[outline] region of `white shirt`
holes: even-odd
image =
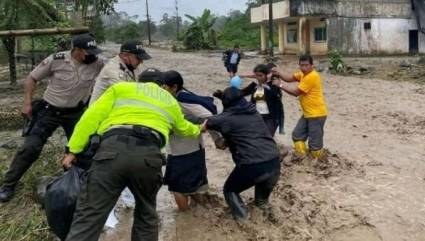
[[[233,52],[231,56],[230,63],[231,64],[237,64],[237,61],[239,54],[235,52]]]
[[[264,87],[259,85],[257,88],[256,92],[254,93],[253,98],[255,99],[255,103],[257,111],[261,114],[263,115],[268,114],[270,114],[265,98],[265,94]]]

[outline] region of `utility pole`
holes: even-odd
[[[150,20],[148,6],[148,0],[146,0],[146,10],[147,22],[148,38],[148,45],[151,46],[151,41],[152,43],[151,38],[150,24]]]
[[[176,39],[178,42],[179,38],[179,19],[178,4],[178,0],[175,0],[176,17]]]
[[[269,0],[269,56],[272,57],[273,57],[273,49],[274,45],[273,40],[273,1],[271,0]]]

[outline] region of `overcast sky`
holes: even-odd
[[[217,15],[225,15],[231,10],[237,10],[246,11],[246,4],[247,0],[178,0],[179,13],[180,17],[186,14],[197,16],[201,15],[204,9],[207,8]],[[152,19],[157,22],[162,19],[162,14],[167,13],[170,15],[175,15],[175,0],[148,0],[149,8],[149,13]],[[146,18],[146,9],[145,0],[120,0],[115,6],[115,10],[118,12],[122,11],[127,12],[129,16],[138,15],[140,20]]]

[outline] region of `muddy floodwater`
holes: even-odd
[[[362,78],[331,75],[322,71],[325,96],[330,112],[326,123],[324,143],[327,150],[327,159],[321,162],[309,160],[298,161],[289,154],[283,159],[280,179],[270,199],[270,207],[264,210],[254,207],[252,189],[242,194],[251,214],[248,222],[239,225],[232,219],[222,194],[223,183],[234,166],[229,152],[215,149],[210,137],[205,135],[208,176],[210,187],[210,205],[206,207],[193,207],[189,212],[179,213],[172,197],[166,186],[162,187],[158,196],[157,207],[160,218],[160,240],[165,241],[280,241],[284,240],[301,241],[425,241],[425,79],[421,82],[392,81],[369,78],[363,74]],[[143,68],[154,67],[164,70],[176,70],[182,73],[187,88],[199,94],[210,95],[213,91],[227,86],[228,78],[219,53],[173,53],[166,50],[146,49],[153,58],[143,63]],[[301,114],[298,100],[284,93],[283,100],[285,111],[285,134],[277,135],[275,139],[281,145],[291,147],[291,132]],[[100,240],[107,241],[130,240],[132,220],[132,209],[121,208],[117,213],[119,222],[116,228],[105,231]],[[262,58],[254,55],[241,61],[240,72],[249,72],[256,64],[264,62]],[[297,61],[295,56],[285,56],[277,63],[286,73],[295,70]],[[109,47],[109,55],[116,54],[117,46]],[[0,100],[2,105],[16,100]],[[245,79],[243,85],[247,85],[254,80]]]
[[[336,76],[322,73],[326,99],[329,109],[329,115],[325,128],[325,145],[328,150],[328,160],[320,163],[309,161],[295,162],[289,154],[283,162],[281,178],[271,197],[271,207],[266,211],[255,208],[251,203],[254,199],[252,190],[243,193],[243,198],[247,202],[251,212],[250,220],[241,226],[233,221],[224,202],[221,190],[225,179],[233,167],[228,151],[216,150],[209,136],[205,135],[207,155],[208,174],[213,202],[209,208],[197,207],[186,213],[177,212],[175,203],[165,185],[158,196],[158,211],[161,219],[160,240],[165,241],[233,240],[272,240],[377,241],[421,241],[425,240],[425,104],[425,85],[408,82],[399,82],[374,79]],[[144,67],[154,67],[164,70],[174,69],[181,72],[189,89],[201,94],[211,94],[215,89],[226,87],[228,79],[218,53],[173,53],[162,50],[148,49],[153,59],[145,62]],[[285,108],[285,134],[276,136],[277,143],[291,146],[291,131],[301,113],[297,99],[284,93],[283,101]],[[130,240],[131,212],[123,213],[117,230],[108,232],[102,240]],[[263,61],[259,56],[241,60],[240,72],[248,72],[257,64]],[[296,68],[296,57],[289,56],[280,61],[280,67],[288,73]],[[245,79],[244,86],[253,80]]]

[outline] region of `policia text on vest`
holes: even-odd
[[[132,240],[139,240],[158,241],[158,217],[156,211],[156,195],[162,184],[162,173],[161,169],[164,158],[160,150],[164,142],[160,142],[157,138],[162,138],[167,142],[171,130],[180,135],[194,138],[199,136],[201,127],[185,120],[179,105],[173,96],[156,84],[150,83],[121,82],[112,86],[96,101],[85,112],[78,123],[68,145],[70,153],[64,156],[63,165],[69,167],[75,159],[75,155],[81,152],[87,144],[91,135],[100,134],[102,140],[99,148],[93,158],[90,170],[82,187],[70,232],[67,237],[66,241],[93,241],[98,240],[106,219],[122,191],[126,186],[130,189],[136,199],[136,203],[132,233]]]

